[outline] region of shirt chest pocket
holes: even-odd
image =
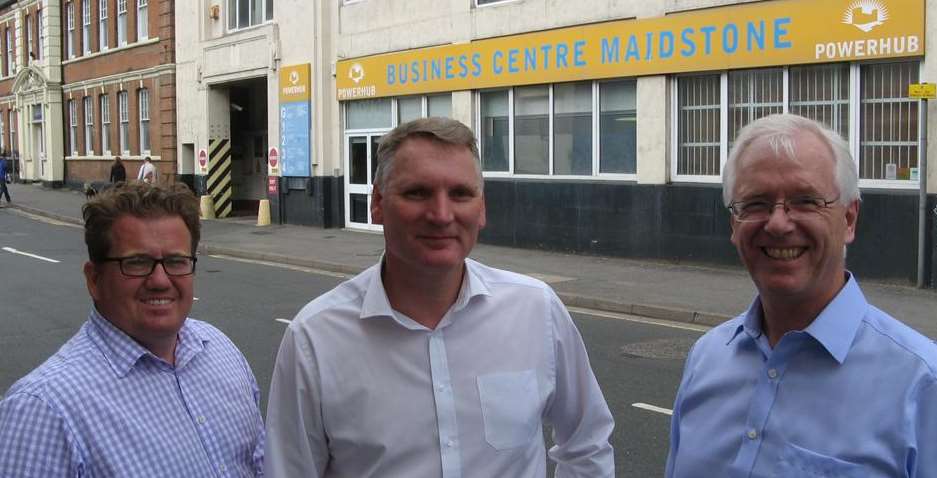
[[[788,443],[780,455],[776,474],[774,476],[778,478],[812,478],[816,477],[831,478],[869,478],[869,472],[863,470],[860,465],[817,453]]]
[[[534,370],[500,373],[478,376],[477,383],[484,423],[486,441],[497,450],[504,450],[528,444],[539,431],[541,410],[537,377]]]

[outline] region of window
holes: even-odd
[[[346,130],[392,128],[391,101],[387,98],[381,98],[379,99],[362,100],[349,102],[346,107]]]
[[[137,39],[139,42],[148,38],[148,0],[138,0],[137,15]]]
[[[108,13],[108,0],[99,0],[99,25],[98,29],[99,41],[99,51],[105,51],[108,47],[108,27],[107,23]]]
[[[636,174],[636,80],[622,80],[617,81],[599,83],[599,173]]]
[[[14,54],[14,45],[12,37],[12,29],[8,27],[5,31],[6,52],[5,63],[5,69],[8,75],[14,75],[16,71],[16,60]]]
[[[427,117],[452,117],[452,97],[450,93],[430,96],[427,97]]]
[[[149,108],[149,94],[147,89],[140,89],[138,92],[139,128],[140,140],[140,149],[142,155],[150,152]]]
[[[82,0],[82,50],[84,55],[89,55],[91,52],[91,4],[92,0]]]
[[[127,0],[117,0],[117,5],[118,21],[117,26],[118,46],[122,46],[127,44]]]
[[[422,109],[423,98],[419,96],[397,98],[398,124],[402,124],[412,120],[420,118],[423,116]]]
[[[10,140],[11,152],[17,152],[17,144],[18,140],[16,130],[16,115],[15,111],[11,110],[8,113],[9,118],[10,132]]]
[[[118,94],[119,120],[119,143],[121,154],[129,155],[130,151],[129,140],[130,140],[129,131],[129,116],[128,93],[127,91],[120,91]]]
[[[9,153],[5,149],[6,144],[5,139],[5,132],[3,115],[0,113],[0,150],[5,154]]]
[[[85,143],[85,154],[89,156],[94,154],[93,144],[94,132],[93,130],[94,126],[94,119],[93,102],[91,96],[85,96],[83,99],[83,107],[85,122],[85,133],[84,137]]]
[[[816,120],[828,125],[845,138],[849,138],[849,91],[850,69],[848,63],[837,64],[791,67],[789,71],[789,80],[790,98],[789,102],[790,112]]]
[[[68,104],[70,131],[69,141],[71,148],[71,153],[73,156],[77,156],[79,151],[78,148],[78,125],[77,106],[75,100],[69,100]]]
[[[227,0],[227,8],[228,30],[236,30],[260,24],[273,18],[273,0]]]
[[[860,69],[860,120],[858,166],[860,179],[887,180],[907,180],[917,176],[918,162],[918,100],[907,97],[908,85],[918,82],[919,66],[917,62],[863,64]]]
[[[66,5],[67,15],[67,33],[64,39],[67,58],[75,58],[74,37],[75,39],[75,17],[74,4],[70,2]]]
[[[743,126],[765,115],[787,111],[824,123],[848,141],[859,171],[860,185],[864,187],[914,187],[918,181],[918,101],[907,98],[907,85],[918,82],[920,65],[918,61],[884,63],[840,63],[735,71],[725,73],[681,76],[676,78],[676,100],[675,179],[718,183],[721,166],[731,148],[734,137]]]
[[[34,49],[33,36],[32,34],[33,30],[31,20],[27,14],[25,17],[26,32],[27,42],[27,52],[26,64],[28,65],[33,60],[34,56]]]
[[[36,59],[41,60],[42,58],[44,42],[44,36],[43,19],[42,10],[38,10],[36,16],[36,21],[38,36],[38,47],[36,50]]]
[[[480,93],[481,141],[481,151],[483,170],[488,171],[509,172],[509,138],[510,134],[509,115],[509,90],[489,91]]]
[[[784,70],[779,68],[740,70],[728,72],[728,94],[729,98],[728,111],[728,129],[729,147],[731,148],[735,138],[742,127],[755,120],[773,114],[784,112],[783,85]]]
[[[712,176],[718,178],[721,172],[721,140],[722,128],[720,116],[721,112],[721,74],[682,76],[678,79],[677,96],[678,120],[677,133],[676,176]]]
[[[103,155],[110,155],[111,151],[110,146],[111,146],[109,133],[110,131],[111,118],[109,106],[109,97],[105,94],[99,96],[101,127],[101,149]]]
[[[553,148],[554,168],[553,173],[559,175],[592,175],[592,82],[587,82],[555,84],[553,90],[553,106],[554,110],[553,123]]]
[[[483,171],[493,173],[590,177],[612,175],[636,174],[636,79],[624,79],[611,81],[589,81],[517,87],[505,90],[481,91],[478,96],[479,116],[480,155]]]

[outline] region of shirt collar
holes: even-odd
[[[824,347],[831,356],[842,365],[850,349],[862,320],[868,308],[868,304],[852,273],[846,272],[847,276],[846,283],[833,299],[804,331]],[[727,344],[731,343],[744,330],[753,340],[757,340],[763,332],[762,327],[762,310],[760,297],[756,297],[742,318],[742,322],[737,328]]]
[[[383,255],[380,261],[367,271],[370,275],[364,297],[360,315],[362,319],[375,317],[396,318],[395,312],[389,302],[381,275],[381,270],[383,263]],[[457,311],[467,306],[473,297],[484,295],[491,296],[490,289],[478,270],[479,264],[471,259],[465,259],[466,270],[457,299],[450,310]]]
[[[114,372],[120,377],[125,377],[141,358],[148,356],[165,363],[140,344],[101,315],[93,304],[89,316],[89,322],[91,326],[88,333],[91,340],[101,351]],[[178,333],[175,353],[176,359],[175,369],[180,369],[202,350],[208,339],[196,329],[186,320]]]

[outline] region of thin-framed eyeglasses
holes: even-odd
[[[167,256],[160,259],[144,255],[134,255],[136,256],[116,257],[112,257],[101,259],[100,262],[118,262],[122,274],[132,277],[146,277],[153,273],[157,264],[162,264],[163,268],[167,275],[172,276],[186,276],[194,273],[197,260],[195,256],[173,255]]]
[[[770,218],[775,208],[781,206],[790,219],[794,220],[807,219],[814,217],[823,209],[829,208],[839,201],[839,197],[829,200],[820,197],[802,196],[775,202],[761,199],[734,201],[729,204],[728,208],[738,222],[765,222]]]

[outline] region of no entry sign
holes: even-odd
[[[275,147],[270,147],[268,154],[269,175],[274,176],[278,176],[280,169],[280,155],[278,149]]]
[[[203,173],[207,171],[208,155],[206,149],[200,149],[198,153],[198,162],[199,166]]]

